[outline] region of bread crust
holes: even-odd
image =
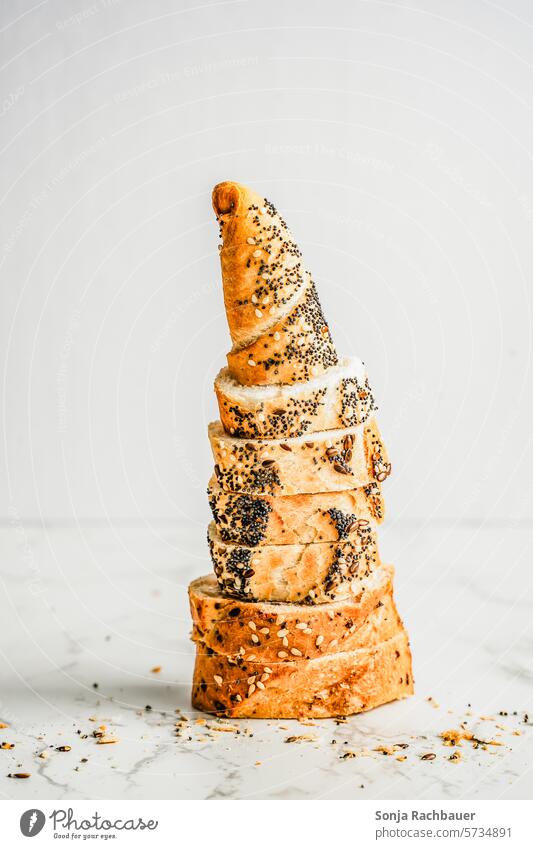
[[[213,475],[208,488],[209,502],[218,533],[222,540],[252,547],[259,545],[283,545],[338,541],[348,539],[362,527],[376,525],[382,522],[385,508],[380,484],[373,482],[362,488],[344,491],[283,496],[253,495],[227,492],[220,487]]]
[[[245,346],[234,349],[227,354],[228,369],[233,377],[243,385],[291,384],[308,380],[326,372],[328,368],[338,364],[338,358],[328,326],[325,320],[314,283],[310,279],[292,309],[270,328]]]
[[[215,464],[215,472],[219,485],[228,491],[254,494],[287,495],[347,490],[364,487],[375,480],[382,481],[390,474],[391,468],[386,450],[381,440],[376,421],[373,417],[363,425],[342,430],[322,432],[285,440],[245,440],[232,437],[225,433],[219,421],[209,424],[209,436]]]
[[[230,334],[235,347],[242,347],[263,333],[288,311],[290,302],[307,285],[306,274],[300,251],[286,223],[274,207],[267,199],[241,184],[227,181],[213,188],[213,206],[220,228],[221,239],[220,254],[224,298]]]
[[[230,434],[242,438],[251,438],[277,439],[295,437],[306,433],[354,426],[365,422],[376,408],[375,400],[363,364],[355,358],[343,358],[337,367],[333,367],[319,377],[302,384],[296,384],[297,392],[284,385],[264,387],[264,391],[249,393],[243,392],[242,386],[233,380],[227,369],[222,369],[215,381],[215,388],[222,424]]]
[[[207,652],[207,648],[198,642],[193,681],[192,700],[194,708],[221,716],[276,719],[289,718],[321,718],[358,713],[412,694],[413,688],[410,650],[407,635],[401,625],[396,634],[385,641],[379,641],[357,650],[326,655],[308,660],[266,665],[270,672],[265,672],[262,664],[242,662],[240,666],[228,661],[228,656]]]
[[[319,604],[360,592],[366,580],[379,561],[375,531],[369,526],[360,528],[358,534],[340,542],[334,542],[298,545],[270,545],[251,548],[224,542],[217,537],[214,522],[209,526],[208,539],[213,567],[222,592],[232,597],[261,601],[265,600],[290,603]]]
[[[189,596],[196,656],[192,695],[193,707],[221,716],[260,718],[321,718],[356,713],[413,693],[410,646],[393,598],[393,568],[379,562],[376,528],[385,514],[380,485],[392,471],[373,413],[377,409],[363,364],[354,358],[339,359],[312,280],[287,225],[269,201],[238,183],[227,181],[213,189],[213,205],[221,230],[220,254],[226,312],[233,346],[214,384],[222,420],[208,425],[215,470],[208,491],[214,521],[208,527],[208,541],[215,574],[191,582]]]
[[[198,579],[189,586],[189,599],[193,625],[192,640],[216,652],[261,663],[279,662],[281,658],[288,657],[298,662],[328,653],[354,650],[365,646],[378,628],[381,641],[393,636],[400,624],[392,593],[393,568],[389,566],[381,566],[367,582],[365,587],[357,594],[340,601],[311,606],[292,604],[237,602],[222,595],[213,576]]]

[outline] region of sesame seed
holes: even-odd
[[[253,684],[255,681],[255,677],[257,676],[251,676],[247,679],[247,683],[249,684]]]
[[[222,677],[218,675],[214,675],[213,678],[217,685],[220,686],[222,685],[223,681]]]
[[[311,628],[307,628],[302,632],[307,635],[312,634],[312,630]]]
[[[270,296],[268,295],[263,298],[262,303],[263,304],[265,305],[269,303],[270,299]]]
[[[263,682],[268,680],[270,676],[269,673],[264,672],[262,676],[261,675],[260,681]]]
[[[248,365],[251,367],[255,367],[256,365],[256,363],[251,359],[248,360]]]
[[[295,627],[297,628],[295,629],[304,630],[308,628],[308,627],[307,623],[297,623]]]
[[[294,647],[290,649],[291,654],[295,656],[302,656],[302,652],[298,649]]]
[[[258,689],[263,690],[265,689],[265,684],[260,681],[258,681],[256,685]]]
[[[260,633],[265,635],[269,635],[270,631],[269,632],[269,628],[265,627],[260,629]]]
[[[338,640],[335,638],[330,641],[328,645],[328,649],[330,649],[337,645],[338,644]]]
[[[324,642],[324,637],[323,635],[319,635],[316,639],[315,645],[318,647]]]
[[[280,334],[277,330],[274,334],[274,339],[275,341],[279,341],[280,337]]]
[[[261,275],[262,279],[267,280],[269,279],[269,275],[266,272]]]
[[[271,315],[275,315],[277,311],[276,308],[277,307],[272,306],[271,308],[270,306],[269,312]],[[276,338],[276,333],[275,336]],[[279,337],[279,334],[278,335]]]
[[[281,638],[286,636],[288,634],[288,630],[286,629],[282,629],[277,632],[277,636]]]
[[[238,702],[242,702],[242,696],[241,698],[240,694],[236,694],[235,699]]]
[[[308,594],[310,598],[315,598],[316,594],[313,590],[310,590]]]
[[[257,304],[258,304],[258,299],[256,295],[254,293],[251,297],[251,300],[254,305]]]
[[[261,255],[261,250],[258,249],[253,252],[253,256],[256,257],[260,257]]]
[[[255,244],[255,239],[251,237],[248,237],[247,239],[247,243],[252,245]]]
[[[256,655],[254,654],[249,654],[246,659],[249,661],[252,661],[256,659]]]
[[[259,643],[259,638],[256,634],[252,634],[251,637],[252,641],[256,644]]]
[[[266,666],[264,668],[264,672],[268,674],[272,674],[272,669]]]
[[[261,318],[262,316],[262,311],[258,309],[256,309],[255,312],[256,317]]]
[[[256,630],[256,626],[255,622],[251,621],[248,622],[248,626],[251,630],[255,631]]]
[[[286,647],[288,647],[288,639],[287,637],[283,637],[282,644]]]
[[[256,685],[255,684],[251,684],[248,689],[248,693],[247,694],[249,698],[255,691],[256,687]]]
[[[277,654],[278,657],[283,658],[288,657],[287,652],[283,651],[279,651]]]

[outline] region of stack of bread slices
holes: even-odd
[[[380,562],[375,531],[384,514],[381,485],[392,469],[374,417],[375,403],[362,361],[337,355],[313,282],[287,226],[270,201],[239,184],[227,181],[214,187],[213,202],[222,240],[220,249],[225,305],[233,347],[215,383],[221,419],[208,427],[215,468],[208,490],[213,519],[207,534],[215,574],[192,581],[189,591],[196,656],[192,699],[195,707],[218,715],[267,718],[322,717],[352,714],[410,694],[413,689],[409,641],[393,601],[393,568]]]

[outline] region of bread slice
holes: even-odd
[[[224,542],[217,536],[214,522],[209,525],[208,540],[214,570],[220,586],[224,593],[233,597],[254,600],[268,600],[276,602],[301,602],[309,604],[318,604],[360,592],[368,576],[379,561],[377,549],[376,534],[369,526],[360,529],[357,535],[341,542],[297,545],[273,545],[251,548]]]
[[[329,329],[324,318],[314,283],[310,280],[288,314],[284,316],[269,329],[243,347],[235,347],[227,356],[229,372],[235,380],[244,385],[289,384],[305,381],[323,373],[330,367],[338,364],[338,358]]]
[[[357,357],[346,357],[321,375],[308,381],[291,385],[243,386],[232,377],[227,368],[221,370],[214,382],[222,424],[231,435],[243,438],[256,437],[270,439],[294,437],[310,432],[354,426],[365,422],[377,407],[371,390],[363,363]]]
[[[366,486],[374,480],[383,481],[391,471],[386,451],[381,441],[376,421],[373,417],[363,425],[337,430],[324,431],[282,440],[239,439],[226,434],[220,422],[210,423],[208,432],[215,464],[215,472],[219,485],[228,491],[255,494],[287,495],[348,490]]]
[[[288,545],[337,541],[348,539],[362,528],[382,523],[384,515],[384,501],[382,497],[380,484],[373,482],[362,488],[344,491],[284,496],[250,495],[225,491],[218,484],[214,475],[208,486],[209,502],[218,533],[222,540],[252,547],[259,545]]]
[[[355,714],[412,694],[413,686],[410,649],[407,634],[400,624],[395,635],[383,641],[379,641],[379,628],[375,633],[376,640],[364,647],[352,651],[340,652],[306,660],[264,665],[253,662],[241,661],[208,650],[202,643],[198,643],[193,679],[192,704],[196,709],[222,716],[279,719],[304,717],[309,718],[322,718]]]
[[[284,658],[299,661],[319,656],[364,647],[374,632],[378,621],[382,640],[392,636],[399,622],[392,595],[393,568],[389,566],[382,566],[369,576],[360,592],[339,601],[310,606],[298,604],[276,604],[269,602],[236,602],[222,594],[213,575],[197,579],[189,585],[189,596],[193,627],[192,639],[217,652],[258,663],[278,662]]]
[[[212,197],[214,210],[220,227],[221,244],[220,255],[225,305],[231,338],[235,346],[242,347],[264,333],[289,311],[296,298],[308,284],[307,277],[300,251],[286,223],[271,203],[264,197],[238,183],[227,181],[215,186]]]

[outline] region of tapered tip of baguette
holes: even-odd
[[[240,184],[232,181],[227,181],[217,184],[214,188],[212,194],[212,200],[214,211],[217,216],[235,213],[238,209],[242,198],[249,190]]]

